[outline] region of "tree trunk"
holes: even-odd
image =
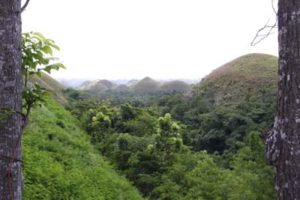
[[[21,0],[0,0],[0,111],[2,115],[4,114],[7,116],[0,118],[0,200],[20,200],[22,192],[21,155],[21,149],[20,138],[22,122],[22,117],[20,114],[22,107],[22,83],[21,60],[21,19],[20,14],[21,4]]]
[[[278,30],[279,34],[278,38],[279,44],[279,73],[277,103],[277,111],[273,128],[266,139],[267,149],[267,157],[271,164],[275,167],[276,173],[275,188],[278,195],[278,199],[283,200],[300,200],[300,0],[279,0],[278,9]]]

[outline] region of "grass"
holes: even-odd
[[[91,200],[100,199],[121,199],[133,199],[142,199],[137,191],[125,178],[120,176],[98,153],[89,142],[89,138],[78,126],[79,122],[68,112],[51,97],[48,97],[45,106],[34,109],[30,117],[30,124],[26,129],[23,141],[23,148],[24,166],[23,171],[25,184],[24,189],[24,199],[36,200],[47,199],[51,200],[68,199]]]
[[[196,87],[197,94],[203,95],[212,100],[215,105],[230,104],[237,104],[243,101],[251,99],[253,97],[270,95],[275,97],[277,88],[277,57],[269,55],[263,54],[249,54],[238,58],[226,64],[215,70],[201,81]]]
[[[65,88],[65,86],[61,84],[50,76],[44,73],[43,73],[41,77],[35,76],[31,77],[30,82],[34,83],[35,82],[36,82],[41,85],[41,86],[49,91],[53,94],[54,94],[54,98],[60,103],[62,104],[66,104],[67,102],[67,101],[64,96],[62,92]]]

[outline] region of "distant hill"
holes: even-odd
[[[133,79],[129,81],[125,84],[130,87],[131,87],[135,85],[135,84],[139,82],[139,80]]]
[[[114,88],[114,92],[121,93],[126,93],[130,92],[130,87],[124,84],[120,84],[122,85],[119,85]]]
[[[99,84],[100,84],[104,86],[108,89],[111,89],[116,85],[110,81],[106,80],[101,80],[96,83]]]
[[[182,81],[176,80],[175,81],[171,81],[163,83],[159,88],[159,92],[160,91],[164,93],[169,93],[180,92],[185,93],[190,91],[191,90],[191,86],[188,84]]]
[[[218,68],[206,77],[196,86],[195,93],[208,99],[213,105],[238,104],[244,101],[251,101],[251,98],[256,98],[274,100],[276,94],[277,84],[277,57],[264,54],[249,54],[238,58]]]
[[[155,93],[157,90],[159,86],[159,82],[158,82],[153,79],[149,77],[146,77],[144,78],[136,83],[136,84],[132,86],[132,89],[135,93],[140,94],[148,94]]]
[[[91,93],[98,94],[100,94],[109,90],[111,90],[116,87],[116,84],[108,80],[99,80],[95,81],[87,81],[82,84],[79,88],[81,90],[85,90]]]
[[[85,81],[80,85],[79,85],[78,89],[82,89],[83,90],[88,88],[93,85],[95,81]]]
[[[165,82],[161,81],[157,81],[149,77],[144,78],[140,80],[133,79],[125,83],[118,84],[108,80],[86,81],[78,89],[86,91],[91,94],[94,95],[112,94],[120,95],[121,94],[140,95],[144,95],[148,94],[153,95],[169,94],[179,92],[186,93],[191,91],[191,86],[185,82],[180,80],[166,81]]]

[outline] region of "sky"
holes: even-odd
[[[52,39],[61,47],[61,51],[56,54],[68,69],[51,74],[56,78],[77,79],[124,79],[141,78],[148,76],[158,79],[200,79],[216,68],[228,62],[233,59],[248,53],[264,53],[277,55],[277,33],[272,34],[265,40],[254,47],[250,44],[258,29],[265,25],[268,20],[272,23],[275,18],[271,0],[83,0],[31,0],[28,6],[22,15],[24,32],[33,31],[40,32],[46,37]]]

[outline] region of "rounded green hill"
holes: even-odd
[[[186,83],[182,81],[178,80],[173,80],[175,81],[170,81],[165,83],[160,86],[159,90],[165,93],[180,92],[185,93],[190,91],[191,87]]]
[[[145,77],[145,78],[141,80],[134,85],[133,84],[133,89],[136,93],[140,94],[153,93],[158,89],[159,85],[160,84],[151,78],[147,77]]]
[[[243,101],[251,100],[251,98],[270,97],[270,95],[275,97],[277,86],[277,62],[277,57],[271,55],[261,54],[249,54],[238,58],[216,69],[202,80],[196,87],[195,93],[206,98],[214,105],[223,105],[232,104],[230,105],[238,104]]]

